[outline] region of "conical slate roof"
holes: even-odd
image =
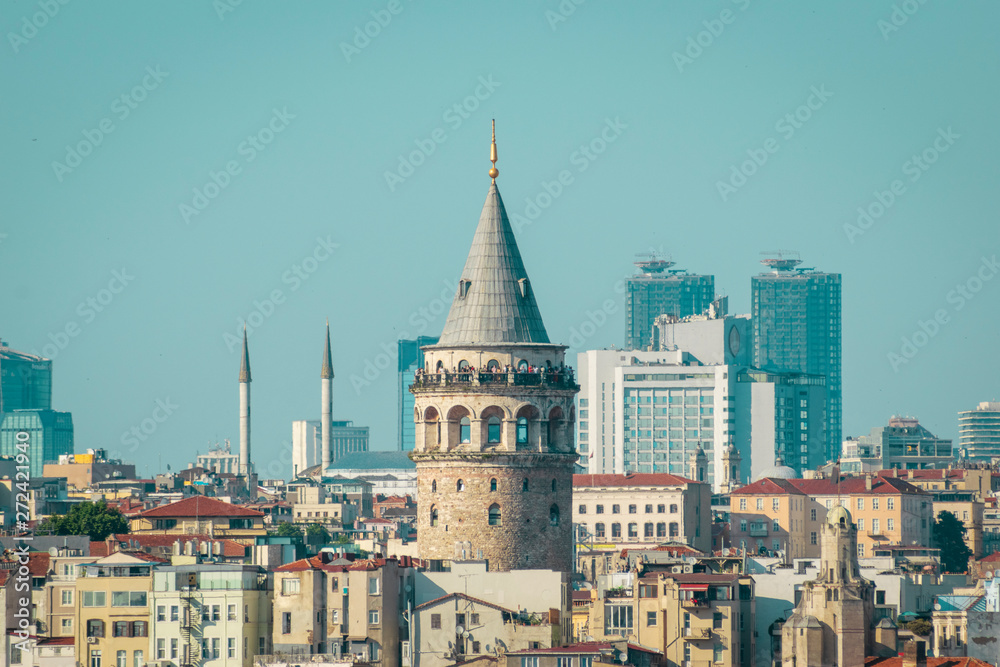
[[[321,370],[321,379],[330,379],[334,378],[334,371],[332,366],[329,323],[327,321],[326,330],[326,339],[323,360]]]
[[[525,343],[549,344],[549,340],[530,284],[499,192],[494,181],[490,187],[456,295],[440,338],[438,345]]]
[[[246,330],[244,327],[243,348],[243,353],[241,363],[241,367],[239,375],[239,383],[251,382],[251,377],[249,355],[248,351],[247,334]]]

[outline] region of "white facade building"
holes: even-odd
[[[321,442],[321,420],[302,420],[292,422],[292,436],[293,476],[301,473],[311,467],[322,464]],[[354,426],[353,421],[331,421],[331,441],[330,462],[334,463],[348,453],[369,451],[369,426]]]
[[[662,472],[688,476],[689,458],[700,447],[705,453],[708,465],[707,478],[717,492],[722,482],[721,459],[726,446],[732,444],[742,459],[740,479],[746,481],[774,464],[777,456],[798,472],[826,462],[819,459],[825,437],[825,385],[822,377],[797,374],[764,373],[749,367],[746,345],[749,323],[746,317],[727,316],[715,319],[699,318],[658,324],[660,346],[674,349],[653,351],[593,350],[578,354],[578,378],[582,388],[578,400],[577,439],[581,465],[589,473]]]

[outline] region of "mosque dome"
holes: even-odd
[[[783,465],[783,461],[781,457],[775,459],[775,465],[766,468],[756,477],[754,481],[758,481],[765,478],[784,479],[794,479],[798,477],[797,473],[793,468]]]

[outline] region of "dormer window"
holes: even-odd
[[[461,279],[459,283],[459,297],[463,299],[466,298],[467,295],[471,286],[471,281],[466,279]]]
[[[522,278],[518,280],[518,284],[520,292],[521,298],[527,298],[528,294],[529,286],[527,278]]]

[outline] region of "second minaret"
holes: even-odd
[[[332,383],[334,375],[331,359],[331,350],[329,324],[327,321],[326,332],[326,339],[321,374],[321,474],[325,474],[331,463],[331,439],[332,417]]]

